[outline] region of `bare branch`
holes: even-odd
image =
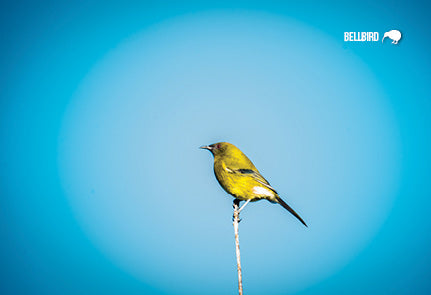
[[[239,205],[234,202],[234,206],[233,223],[235,235],[236,256],[237,260],[238,280],[238,285],[239,295],[243,295],[242,278],[242,274],[240,258],[239,236],[239,220],[240,222],[239,216],[241,209],[243,209],[248,202],[240,208],[239,209]]]

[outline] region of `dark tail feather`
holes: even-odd
[[[286,203],[280,198],[277,198],[277,202],[290,212],[293,215],[303,224],[307,227],[308,227],[307,225],[299,215]]]

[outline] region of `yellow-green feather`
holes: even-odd
[[[248,200],[255,201],[261,199],[267,199],[275,203],[277,198],[277,193],[270,187],[268,182],[261,175],[257,169],[244,153],[232,144],[228,143],[220,143],[221,145],[220,152],[214,151],[214,171],[217,179],[221,186],[230,194],[241,200]],[[254,193],[257,186],[268,190],[269,193],[266,195]],[[251,170],[255,173],[250,173],[246,174],[237,172],[240,170]]]

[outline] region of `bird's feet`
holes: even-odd
[[[240,207],[240,202],[242,201],[238,199],[234,199],[233,203],[234,213],[232,217],[232,221],[235,222],[237,216],[238,220],[238,224],[241,220],[239,217],[240,209],[239,211]]]

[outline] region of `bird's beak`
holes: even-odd
[[[200,149],[204,149],[211,150],[212,148],[210,146],[204,145],[199,147]]]

